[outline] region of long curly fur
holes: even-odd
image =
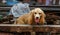
[[[45,22],[45,18],[46,16],[44,12],[42,12],[44,11],[39,8],[36,8],[30,11],[30,12],[19,17],[14,23],[15,24],[29,24],[30,25],[35,24],[34,17],[34,13],[36,12],[40,13],[39,12],[41,13],[41,17],[39,21],[39,23],[43,25]]]

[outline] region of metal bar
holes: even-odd
[[[42,7],[38,6],[37,6],[33,6],[29,8],[31,8],[35,7],[33,8],[39,7],[44,10],[53,10],[60,11],[60,7],[46,7],[40,6]],[[0,10],[10,10],[11,7],[0,7]]]
[[[0,24],[0,26],[19,26],[30,27],[30,26],[33,27],[60,27],[60,25],[27,25],[15,24]]]

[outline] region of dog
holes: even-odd
[[[45,22],[45,18],[46,16],[43,10],[39,8],[35,8],[28,13],[23,15],[18,18],[17,19],[14,23],[15,24],[26,24],[33,25],[37,24],[41,25],[39,24],[43,25]]]

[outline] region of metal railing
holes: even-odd
[[[0,24],[0,26],[19,26],[30,27],[28,26],[37,27],[60,27],[60,25],[26,25],[14,24]]]
[[[49,10],[50,12],[50,10],[53,11],[53,10],[56,11],[60,11],[60,6],[30,6],[30,10],[31,9],[38,7],[45,11]],[[10,10],[12,8],[10,7],[0,7],[0,10]]]

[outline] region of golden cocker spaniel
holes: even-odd
[[[15,24],[28,24],[33,25],[34,23],[34,25],[38,24],[42,24],[42,26],[45,22],[45,16],[46,16],[44,12],[42,12],[44,11],[39,8],[36,8],[30,11],[30,12],[19,17],[14,23]]]

